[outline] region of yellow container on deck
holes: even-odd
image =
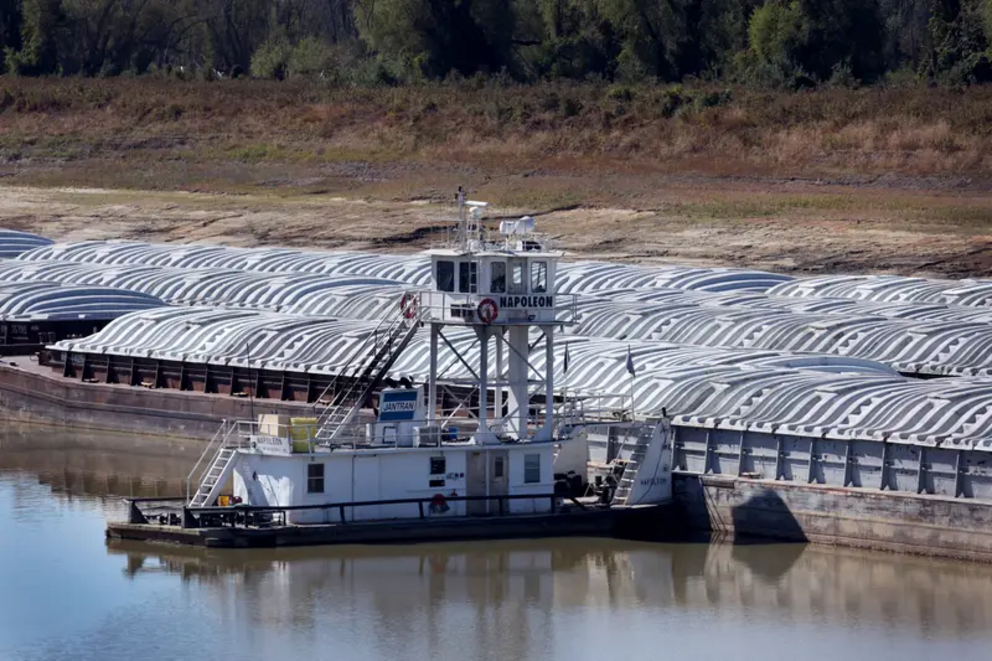
[[[310,452],[310,439],[316,439],[318,418],[297,418],[295,417],[290,419],[290,436],[292,440],[293,448],[293,452]]]

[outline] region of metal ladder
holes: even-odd
[[[230,474],[236,449],[228,447],[221,447],[207,471],[198,489],[189,502],[189,507],[204,507],[215,500]]]
[[[355,357],[325,390],[325,394],[345,377],[349,371],[353,371],[353,377],[341,391],[337,392],[318,418],[316,440],[325,443],[335,440],[339,434],[356,416],[367,399],[383,379],[416,334],[423,314],[417,298],[412,308],[402,306],[399,317],[382,321],[370,336],[370,340],[357,352]],[[388,326],[381,330],[388,320]],[[354,363],[354,370],[349,370]]]
[[[237,450],[246,444],[238,432],[237,423],[229,422],[225,420],[205,449],[187,477],[186,484],[186,495],[188,507],[194,508],[207,507],[214,502],[227,481],[233,469]],[[211,461],[197,479],[197,472],[209,456]],[[191,492],[191,485],[195,480],[198,486],[195,492]]]
[[[632,489],[641,463],[654,436],[655,425],[645,425],[639,428],[637,437],[631,449],[630,459],[626,462],[623,473],[619,482],[612,503],[618,505],[625,505],[628,497]]]

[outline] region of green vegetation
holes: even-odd
[[[701,80],[791,88],[825,84],[847,86],[884,81],[918,80],[956,85],[992,82],[992,0],[322,0],[0,0],[0,70],[24,76],[53,75],[110,76],[156,72],[187,78],[306,78],[351,85],[390,85],[456,77],[490,76],[520,82],[589,78],[624,84]]]

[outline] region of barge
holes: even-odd
[[[639,453],[629,423],[635,394],[646,429],[665,418],[663,407],[683,413],[669,420],[673,514],[685,527],[982,560],[992,558],[992,473],[988,470],[992,441],[992,381],[960,378],[908,379],[895,374],[959,374],[930,367],[981,358],[989,337],[987,314],[980,309],[988,285],[854,278],[860,283],[842,307],[856,319],[813,317],[805,327],[783,326],[762,312],[740,327],[737,316],[705,314],[694,332],[673,345],[647,339],[671,320],[654,307],[672,292],[637,292],[651,306],[582,305],[578,311],[601,338],[572,336],[547,345],[537,316],[529,331],[527,373],[560,375],[549,401],[545,382],[535,378],[525,440],[501,438],[500,444],[532,442],[547,410],[563,421],[582,396],[564,380],[606,389],[627,378],[624,363],[632,341],[639,369],[628,402],[615,398],[582,424],[586,456],[602,477]],[[354,280],[369,277],[366,287],[344,306],[323,282],[318,296],[295,277],[279,276],[267,305],[308,297],[308,319],[249,310],[171,307],[127,316],[94,338],[51,345],[52,363],[35,365],[22,358],[0,367],[0,404],[9,418],[209,440],[231,420],[245,419],[239,451],[252,455],[251,436],[285,435],[293,453],[315,457],[350,449],[364,461],[363,452],[396,447],[396,439],[376,436],[378,391],[367,397],[346,435],[354,441],[337,448],[319,433],[327,412],[366,388],[372,376],[363,372],[370,356],[356,355],[390,336],[389,328],[411,308],[401,304],[400,292],[409,292],[421,313],[448,296],[459,314],[431,339],[429,317],[419,317],[420,333],[378,386],[387,391],[405,378],[428,385],[428,362],[437,362],[434,421],[427,408],[403,441],[418,449],[434,443],[477,444],[483,454],[493,451],[479,427],[480,414],[493,421],[509,415],[510,377],[504,366],[481,393],[478,374],[482,359],[480,326],[489,326],[486,363],[493,369],[510,350],[512,332],[504,324],[507,304],[563,311],[573,302],[545,291],[487,291],[501,321],[485,323],[494,308],[479,309],[485,291],[466,291],[490,275],[481,259],[466,267],[464,291],[458,245],[423,266],[420,258],[387,288],[370,276],[396,276],[398,267],[383,256],[284,255],[197,246],[170,246],[176,259],[229,250],[244,268],[289,268],[301,261]],[[614,265],[573,265],[552,274],[561,292],[584,280],[599,297],[638,283],[659,282],[648,270]],[[768,335],[789,339],[788,345],[818,353],[828,346],[835,355],[692,347],[710,328],[767,346]],[[412,520],[437,492],[399,494],[342,491],[323,503],[353,511],[382,500],[415,500],[403,505]],[[503,512],[504,516],[554,516],[581,508],[565,495],[553,501],[562,438],[555,432],[549,478],[540,496],[554,512]],[[884,294],[884,313],[921,321],[914,325],[881,324],[851,298]],[[884,348],[890,364],[850,357],[846,352],[863,344]],[[164,521],[185,521],[183,509],[203,509],[192,501],[195,479]],[[279,499],[239,507],[309,508],[302,500]],[[447,506],[482,508],[461,490],[451,489]],[[341,525],[343,516],[327,506],[326,520],[289,525]],[[169,274],[166,290],[184,278],[200,283],[201,273]],[[226,301],[193,297],[169,303],[227,305]],[[727,287],[731,273],[694,274]],[[620,512],[622,499],[609,508],[579,499],[586,508]],[[131,250],[96,242],[87,251]],[[832,308],[845,301],[820,299],[815,309]],[[930,290],[943,292],[946,309],[936,303]],[[266,343],[260,361],[253,340],[257,337]],[[454,291],[436,291],[441,276]],[[778,298],[760,301],[761,306],[788,302]],[[315,416],[321,424],[294,424]],[[214,455],[205,455],[200,470],[210,465]],[[261,300],[256,289],[242,301]],[[296,446],[311,435],[314,447]],[[972,372],[989,368],[983,357]],[[575,461],[573,473],[587,474]]]

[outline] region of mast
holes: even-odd
[[[442,344],[459,354],[458,360],[475,374],[470,383],[455,384],[478,393],[478,405],[459,396],[461,409],[468,410],[478,423],[477,442],[486,443],[527,440],[551,440],[553,435],[554,335],[556,328],[573,320],[562,317],[572,309],[559,305],[555,290],[555,273],[561,253],[548,248],[545,240],[535,233],[532,217],[500,223],[501,242],[489,243],[483,230],[483,215],[488,203],[469,200],[461,186],[456,195],[458,211],[457,234],[446,247],[430,250],[432,273],[430,290],[424,293],[425,321],[430,329],[430,368],[427,409],[428,420],[435,425],[439,407],[438,352]],[[473,328],[475,337],[473,352],[459,351],[444,333],[451,327]],[[544,401],[544,420],[530,420],[535,398]],[[543,349],[546,367],[538,374],[532,356]],[[493,339],[496,347],[495,361],[489,359]],[[494,407],[489,404],[491,392],[495,394]]]

